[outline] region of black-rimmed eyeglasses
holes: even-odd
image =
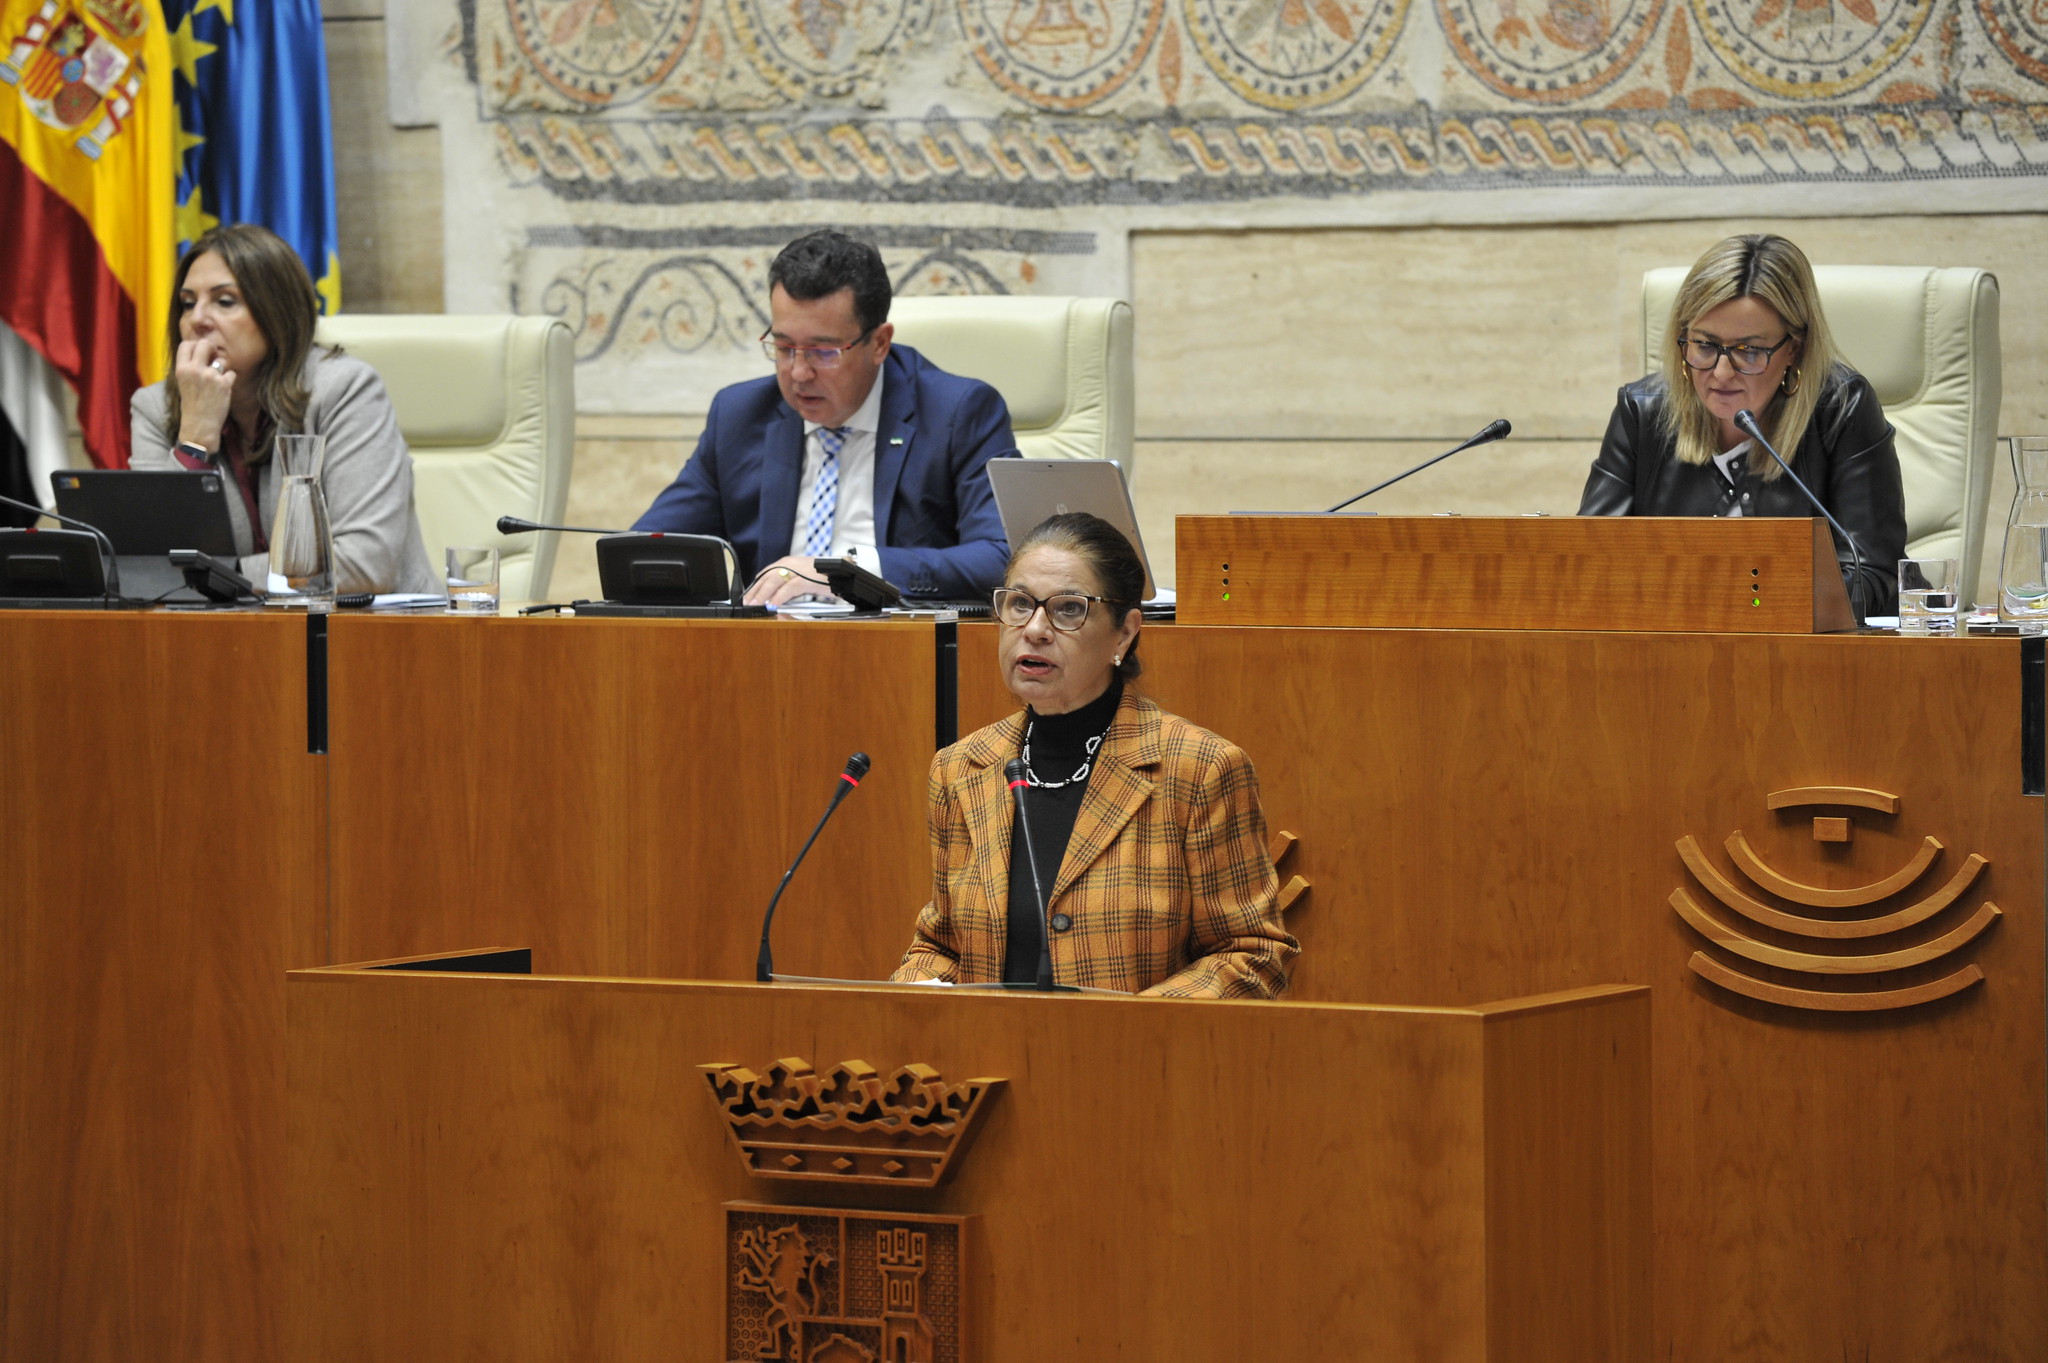
[[[1688,367],[1704,372],[1715,369],[1723,355],[1727,356],[1736,373],[1744,375],[1756,375],[1764,371],[1777,351],[1796,339],[1796,333],[1789,333],[1778,344],[1767,347],[1744,344],[1725,346],[1699,338],[1686,338],[1681,341],[1683,358]]]
[[[1001,623],[1012,628],[1023,628],[1042,605],[1054,629],[1064,632],[1076,632],[1086,624],[1093,601],[1114,604],[1107,597],[1076,593],[1057,593],[1042,599],[1018,589],[1000,588],[991,593],[995,618]]]

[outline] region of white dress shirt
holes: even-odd
[[[1752,441],[1745,440],[1736,446],[1715,456],[1714,461],[1724,479],[1732,486],[1738,485],[1741,469],[1745,467],[1751,451]],[[1745,514],[1742,502],[1730,500],[1729,508],[1721,514],[1725,517],[1739,518]]]
[[[884,374],[878,371],[867,398],[842,428],[845,433],[839,460],[836,510],[829,557],[851,557],[868,570],[880,575],[875,509],[875,457]],[[805,454],[791,539],[792,553],[802,553],[818,476],[826,456],[817,434],[821,428],[817,423],[805,421]]]

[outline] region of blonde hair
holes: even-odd
[[[1694,265],[1681,285],[1662,341],[1661,362],[1668,392],[1663,419],[1678,458],[1686,464],[1707,464],[1720,452],[1718,421],[1705,407],[1688,377],[1680,339],[1702,315],[1736,298],[1753,297],[1774,309],[1797,341],[1798,353],[1787,374],[1793,389],[1780,388],[1756,417],[1761,428],[1788,462],[1793,460],[1814,413],[1824,384],[1837,362],[1809,261],[1797,246],[1785,238],[1765,233],[1728,237],[1710,248]],[[1780,478],[1782,471],[1761,447],[1750,451],[1750,469],[1767,482]]]
[[[210,252],[218,255],[232,276],[250,315],[268,343],[268,354],[246,381],[257,392],[260,408],[274,424],[272,434],[300,432],[310,398],[302,373],[312,344],[320,302],[305,265],[293,248],[266,228],[252,223],[216,226],[191,244],[177,264],[167,331],[170,366],[164,380],[167,437],[174,442],[180,429],[182,404],[175,369],[185,307],[177,300],[194,261]],[[248,455],[248,463],[261,463],[270,456],[270,441],[266,439]]]

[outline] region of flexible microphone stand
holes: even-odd
[[[848,759],[832,799],[823,815],[791,865],[780,880],[764,916],[757,956],[757,982],[768,983],[773,981],[773,968],[770,934],[775,910],[784,891],[824,827],[845,797],[858,785],[871,766],[868,754],[857,752]]]
[[[1762,433],[1759,424],[1751,411],[1745,409],[1738,412],[1733,419],[1737,427],[1762,447],[1800,490],[1809,502],[1826,520],[1836,533],[1840,534],[1851,550],[1854,576],[1857,583],[1861,584],[1864,560],[1860,547],[1856,540],[1826,507]],[[1859,609],[1857,616],[1859,624],[1862,617]]]
[[[1020,756],[1010,760],[1005,766],[1005,777],[1014,799],[1017,824],[1023,835],[1024,849],[1041,925],[1041,949],[1037,972],[1036,988],[1050,993],[1055,987],[1050,945],[1050,930],[1046,895],[1041,880],[1025,803],[1025,791],[1029,784],[1025,764]]]

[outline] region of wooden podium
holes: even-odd
[[[1631,1363],[1649,1356],[1648,990],[1607,986],[1463,1009],[1227,1003],[954,991],[497,976],[337,966],[289,978],[291,1305],[286,1356],[291,1362],[409,1360],[957,1360],[1437,1359]],[[831,1179],[831,1157],[801,1144],[858,1139],[844,1096],[869,1069],[883,1108],[900,1092],[973,1092],[973,1135],[935,1188]],[[703,1066],[743,1066],[798,1119],[737,1134]]]
[[[1776,633],[1834,632],[1857,628],[1826,521],[1776,518],[1522,517],[1511,518],[1246,515],[1177,518],[1177,620],[1191,624],[1411,628]]]

